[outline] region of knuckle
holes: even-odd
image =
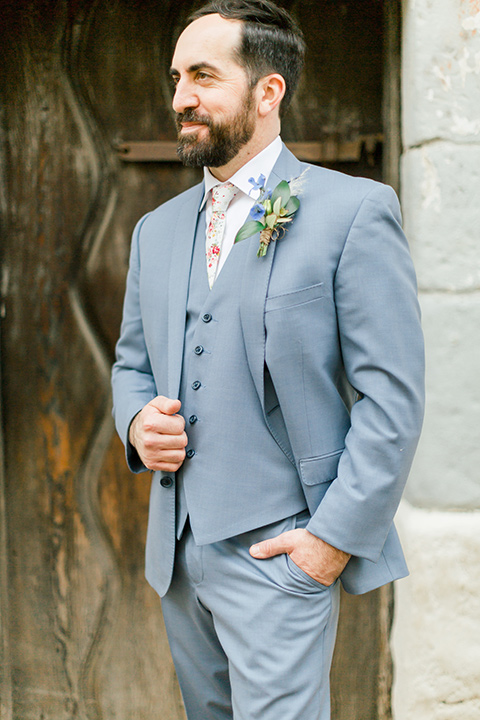
[[[146,436],[144,440],[144,447],[146,451],[151,451],[154,449],[155,445],[154,438],[150,436]]]
[[[181,416],[177,415],[171,417],[171,427],[174,434],[180,435],[184,432],[185,428],[185,419]]]

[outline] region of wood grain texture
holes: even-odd
[[[8,514],[8,544],[11,549],[9,595],[11,611],[6,635],[12,650],[12,713],[17,718],[114,718],[150,717],[158,705],[168,718],[181,717],[181,707],[158,605],[142,579],[148,479],[140,479],[141,501],[116,503],[106,513],[100,502],[111,485],[128,499],[133,485],[117,441],[113,442],[109,384],[109,369],[119,322],[126,250],[133,218],[122,229],[122,263],[101,267],[110,254],[100,251],[116,205],[118,190],[115,159],[90,106],[85,51],[100,6],[94,2],[27,3],[10,8],[8,13],[7,102],[8,231],[3,260],[10,274],[2,343],[6,421],[6,471],[5,498]],[[119,527],[139,541],[115,546],[114,530]],[[111,275],[119,287],[115,303],[108,296]],[[108,316],[96,322],[107,294]],[[90,272],[102,275],[90,286]],[[132,663],[136,647],[137,664]]]
[[[399,194],[400,188],[400,158],[402,150],[401,133],[401,6],[400,0],[384,0],[384,59],[383,96],[383,122],[385,138],[383,161],[383,173],[384,181],[392,186]]]
[[[3,417],[1,396],[0,392],[0,720],[13,720],[12,711],[12,681],[10,651],[10,637],[9,633],[10,621],[10,614],[8,588],[8,558],[7,519],[5,491],[4,443],[3,438]],[[6,288],[2,286],[0,294],[0,317],[3,317],[3,298]],[[2,380],[0,371],[0,390],[2,385]]]

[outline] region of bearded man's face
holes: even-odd
[[[246,70],[239,63],[237,53],[242,38],[242,22],[234,20],[226,20],[217,15],[207,15],[196,20],[186,27],[180,36],[175,49],[170,73],[176,89],[173,99],[178,136],[178,153],[184,165],[193,166],[221,167],[230,162],[249,141],[254,134],[257,121],[255,101],[255,89],[250,87]]]
[[[178,138],[177,152],[183,164],[190,167],[220,167],[225,165],[237,155],[239,151],[251,138],[255,129],[255,118],[253,98],[253,91],[247,88],[238,108],[233,110],[231,118],[216,121],[207,115],[200,115],[193,109],[188,109],[176,115],[176,122]],[[201,136],[196,132],[183,133],[183,123],[191,123],[205,126],[208,131]]]

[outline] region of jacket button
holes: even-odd
[[[209,313],[205,313],[202,317],[203,322],[208,323],[212,320],[212,315]]]
[[[198,381],[194,381],[191,386],[193,390],[198,390],[201,386],[201,382],[197,380]]]
[[[163,488],[170,488],[173,484],[173,480],[171,477],[167,476],[160,478],[160,483]]]
[[[193,449],[189,449],[186,453],[187,458],[192,458],[195,454],[195,450]]]
[[[204,351],[204,350],[203,346],[199,345],[195,347],[194,351],[196,355],[201,355]]]
[[[198,419],[199,418],[195,415],[191,415],[189,418],[189,422],[190,424],[194,424]]]

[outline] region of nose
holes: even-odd
[[[176,113],[182,113],[188,108],[196,108],[199,104],[199,100],[197,94],[196,94],[194,85],[187,79],[179,79],[176,85],[172,103],[173,108]]]

